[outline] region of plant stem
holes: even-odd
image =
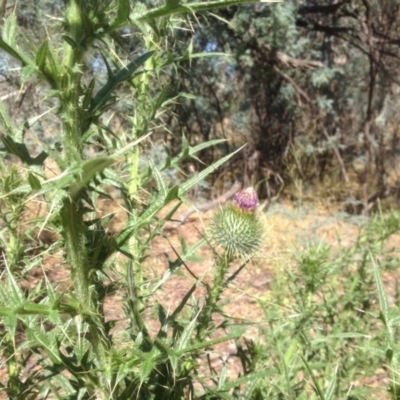
[[[212,319],[212,315],[216,309],[217,303],[223,290],[224,286],[224,278],[231,262],[231,258],[226,255],[222,257],[218,257],[218,260],[214,276],[213,286],[208,289],[208,294],[204,308],[203,312],[199,319],[199,328],[198,332],[197,337],[200,341],[204,340],[207,334],[208,328]]]
[[[87,228],[84,222],[84,212],[80,193],[64,198],[62,209],[60,213],[62,221],[67,259],[71,269],[71,274],[79,306],[79,313],[89,326],[89,339],[92,346],[98,368],[98,378],[101,394],[95,389],[97,398],[110,399],[110,393],[105,372],[108,365],[108,354],[110,346],[98,302],[99,297],[96,291],[94,266],[89,264],[90,262],[86,246],[87,242]],[[82,44],[84,37],[83,16],[84,4],[82,0],[70,0],[67,7],[66,18],[66,35],[71,39],[66,45],[65,54],[63,62],[64,76],[61,82],[61,115],[63,122],[63,143],[64,157],[67,165],[83,162],[81,138],[84,124],[83,115],[80,109],[79,98],[82,89],[81,84],[82,71],[80,69],[80,65],[84,52]]]

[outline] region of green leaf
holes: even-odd
[[[218,168],[231,158],[238,152],[243,149],[245,145],[238,149],[234,152],[222,158],[200,172],[184,183],[180,186],[179,194],[180,198],[182,196],[189,190],[194,186],[201,181],[210,174],[212,173]]]
[[[157,168],[153,165],[152,171],[157,183],[158,193],[152,199],[149,205],[138,218],[133,219],[131,224],[128,224],[128,226],[125,230],[120,233],[117,239],[117,243],[119,250],[124,252],[126,255],[126,249],[122,248],[132,234],[138,229],[146,223],[159,211],[166,205],[171,201],[178,198],[179,190],[178,186],[173,187],[172,189],[168,190],[166,184],[165,186],[165,181]]]
[[[200,239],[197,243],[186,250],[183,253],[176,261],[170,263],[168,268],[163,275],[157,282],[150,291],[150,293],[153,293],[160,287],[173,275],[175,271],[177,271],[184,262],[188,260],[206,243],[206,239]]]
[[[372,254],[370,254],[370,258],[372,263],[374,276],[377,287],[380,306],[381,313],[385,324],[387,324],[388,320],[389,308],[387,298],[382,280],[380,275],[379,266],[376,262]]]
[[[47,67],[44,71],[44,75],[46,76],[47,80],[53,89],[58,89],[59,85],[57,80],[59,75],[61,75],[59,71],[60,67],[60,65],[56,57],[53,53],[52,49],[48,45],[46,54],[47,58],[47,62],[46,67]],[[53,94],[49,90],[48,97],[49,97]],[[59,92],[54,93],[59,95]]]
[[[15,310],[16,313],[20,315],[45,315],[49,314],[52,310],[51,306],[44,304],[29,303],[25,303],[20,307]]]
[[[0,48],[17,60],[23,65],[28,65],[26,64],[34,65],[34,62],[30,58],[17,48],[15,44],[16,38],[16,30],[17,26],[16,22],[16,18],[14,14],[12,14],[8,17],[7,17],[4,23],[4,26],[0,40]]]
[[[55,364],[61,364],[61,359],[59,355],[59,351],[57,345],[57,343],[54,331],[46,332],[41,331],[41,329],[37,327],[27,327],[26,330],[27,340],[30,341],[30,346],[38,347],[42,347],[51,360]]]
[[[184,3],[174,4],[170,7],[167,5],[161,7],[155,8],[143,14],[141,14],[137,17],[137,21],[144,21],[149,22],[155,19],[170,16],[176,14],[195,13],[207,11],[224,7],[235,6],[245,4],[249,4],[259,2],[256,0],[222,0],[217,1],[210,1],[191,3]],[[267,0],[263,0],[266,2],[274,2],[273,0],[269,1]]]
[[[41,185],[40,181],[34,174],[30,173],[29,173],[28,177],[28,181],[30,185],[33,190],[40,190],[42,186]]]
[[[325,395],[325,399],[328,400],[332,400],[334,399],[335,391],[337,384],[337,371],[335,375],[333,378],[332,378],[326,390]]]
[[[16,16],[13,12],[5,19],[1,36],[4,41],[9,44],[9,45],[14,47],[16,43],[16,39],[17,23]]]
[[[21,62],[24,66],[26,64],[23,57],[20,55],[18,51],[14,49],[10,46],[1,38],[0,39],[0,48],[7,53],[17,60]]]
[[[113,24],[113,28],[117,28],[118,26],[122,25],[127,21],[129,20],[130,8],[130,4],[129,0],[118,0],[118,5],[117,16]]]
[[[77,45],[75,41],[70,37],[66,35],[63,35],[62,37],[73,49],[77,48]]]
[[[111,99],[113,90],[115,89],[118,84],[131,78],[136,71],[154,54],[154,50],[146,53],[132,61],[125,67],[121,69],[114,75],[109,76],[107,83],[100,89],[93,100],[89,111],[92,113],[100,109]]]
[[[165,199],[167,195],[167,190],[168,192],[167,186],[165,180],[158,169],[154,164],[152,167],[153,177],[155,178],[157,185],[158,194],[157,197],[163,198]]]
[[[45,70],[46,61],[48,49],[48,42],[49,41],[45,40],[38,50],[36,56],[36,66],[37,64],[39,70],[43,73]]]
[[[20,185],[14,189],[0,197],[0,199],[9,196],[21,195],[25,195],[31,192],[32,190],[31,186],[28,184],[24,184]]]
[[[176,352],[176,355],[180,356],[181,355],[197,351],[201,349],[208,348],[220,343],[222,343],[230,340],[237,339],[241,336],[239,334],[233,333],[220,338],[209,340],[208,341],[195,344],[196,345],[189,346],[181,350]]]
[[[69,189],[69,193],[73,199],[77,195],[79,191],[86,187],[91,180],[99,173],[101,172],[107,167],[113,163],[113,159],[109,157],[96,157],[98,158],[91,159],[85,162],[81,168],[76,180],[70,185]]]
[[[171,201],[176,200],[180,197],[178,196],[179,192],[179,186],[173,186],[168,192],[166,196],[164,201],[165,205],[166,205],[171,202]]]
[[[301,354],[299,354],[299,355],[303,362],[307,370],[310,375],[314,385],[313,386],[315,391],[319,397],[320,400],[325,400],[325,396],[320,386],[318,381],[309,364]]]
[[[4,130],[6,135],[3,134],[5,133],[0,133],[0,140],[2,137],[9,136],[14,137],[14,131],[8,114],[5,109],[2,101],[0,99],[0,124],[1,126]]]
[[[187,347],[191,340],[193,334],[194,328],[195,330],[197,320],[199,313],[190,321],[190,323],[185,326],[184,330],[179,338],[179,339],[176,345],[176,349],[178,352],[182,350],[186,347]]]
[[[193,147],[190,147],[184,135],[182,141],[182,150],[177,156],[172,159],[168,157],[164,165],[161,169],[161,171],[171,167],[171,166],[175,166],[188,157],[191,157],[197,160],[199,159],[193,155],[209,147],[218,145],[218,144],[226,142],[226,139],[217,139],[208,141],[197,145]]]
[[[14,336],[18,322],[18,318],[16,314],[12,312],[9,312],[4,318],[4,325],[9,333],[10,335]]]
[[[156,366],[155,357],[155,352],[159,353],[158,352],[154,346],[152,350],[150,353],[146,353],[146,355],[143,359],[140,364],[140,368],[139,377],[142,382],[146,381],[149,376]]]
[[[29,165],[42,165],[47,156],[46,152],[41,152],[37,157],[33,158],[31,157],[27,148],[25,144],[16,142],[13,138],[9,136],[5,136],[0,133],[0,140],[3,144],[5,146],[5,150],[10,154],[17,156],[21,161]]]
[[[269,375],[272,372],[267,368],[264,370],[254,372],[247,374],[246,375],[235,379],[236,380],[226,382],[221,388],[220,390],[227,391],[233,388],[238,387],[243,384],[247,385],[259,379]]]
[[[90,83],[88,87],[86,88],[84,97],[82,103],[82,108],[83,110],[87,110],[90,106],[91,98],[92,100],[92,95],[95,85],[95,79],[93,78]]]
[[[227,379],[228,369],[226,365],[224,365],[220,374],[218,382],[218,387],[217,385],[218,390],[222,390],[225,383]]]

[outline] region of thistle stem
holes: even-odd
[[[200,341],[203,341],[207,335],[208,329],[211,323],[213,314],[217,308],[217,304],[220,298],[222,292],[225,285],[224,280],[226,274],[229,266],[232,260],[232,258],[225,254],[224,256],[218,257],[217,262],[216,268],[214,276],[213,286],[208,288],[208,294],[204,308],[202,313],[199,319],[199,328],[198,332],[197,337]]]

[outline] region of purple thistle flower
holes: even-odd
[[[259,204],[258,197],[256,192],[253,187],[249,187],[235,194],[234,198],[234,202],[239,209],[243,211],[251,212],[255,210]]]
[[[230,257],[252,257],[258,250],[261,244],[263,233],[263,227],[255,211],[259,203],[256,191],[251,187],[240,191],[234,196],[232,204],[222,208],[214,215],[210,229],[211,237],[215,244],[223,248],[226,254]]]

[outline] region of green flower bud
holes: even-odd
[[[253,188],[248,188],[237,193],[234,197],[233,203],[220,209],[213,217],[211,224],[210,231],[212,242],[222,247],[229,258],[239,256],[249,258],[255,254],[259,248],[262,240],[263,228],[256,215],[255,210],[258,205],[258,200],[257,195]]]

